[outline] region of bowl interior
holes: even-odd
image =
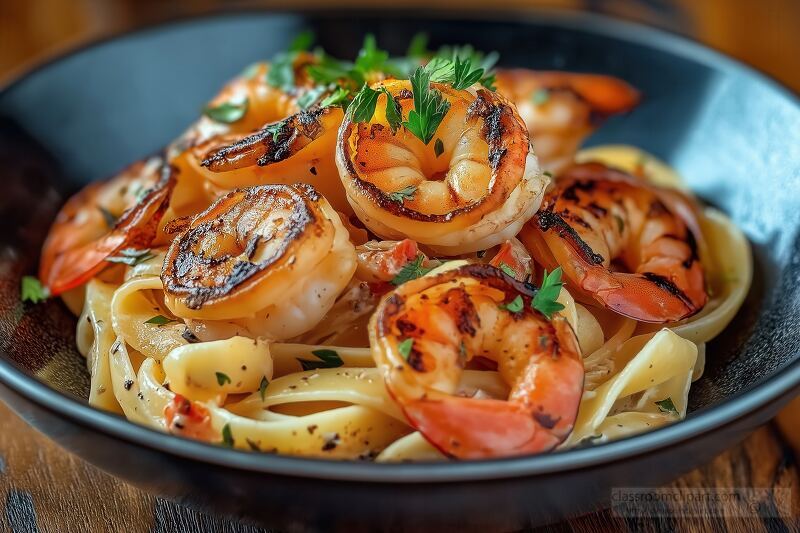
[[[589,142],[634,144],[674,164],[700,196],[725,211],[746,233],[755,251],[755,283],[741,312],[727,330],[708,346],[706,375],[691,388],[690,409],[693,415],[748,390],[795,360],[800,339],[800,240],[800,109],[794,97],[756,74],[703,49],[634,27],[598,24],[562,16],[517,17],[515,21],[485,19],[455,20],[433,17],[343,14],[300,15],[254,12],[188,21],[152,28],[87,48],[42,67],[0,92],[0,164],[6,189],[0,200],[0,355],[57,390],[86,402],[89,384],[84,362],[74,347],[75,320],[57,300],[34,306],[19,302],[19,277],[35,272],[39,250],[50,221],[67,194],[90,181],[106,177],[129,162],[154,152],[181,132],[221,84],[252,62],[279,52],[301,29],[313,28],[321,45],[334,56],[353,57],[368,27],[381,46],[402,55],[412,35],[422,30],[430,34],[432,46],[467,42],[479,49],[500,51],[502,65],[598,72],[620,76],[644,92],[643,104],[627,116],[612,118]]]

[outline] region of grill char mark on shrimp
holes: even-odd
[[[481,88],[457,90],[445,84],[431,83],[432,88],[440,92],[451,105],[431,142],[426,145],[402,127],[393,132],[380,112],[368,123],[353,123],[347,116],[339,131],[337,146],[337,165],[349,201],[357,215],[367,227],[380,237],[389,240],[412,239],[443,255],[456,255],[490,247],[512,237],[518,227],[534,213],[548,179],[542,176],[530,147],[530,141],[523,124],[512,105],[500,95]],[[411,110],[413,97],[406,81],[394,80],[382,84],[406,116]],[[397,199],[397,190],[410,187],[415,191],[404,198]],[[380,94],[377,109],[385,107],[386,94]],[[434,153],[435,139],[444,151]]]
[[[547,452],[565,439],[572,430],[583,387],[583,366],[574,334],[562,316],[549,321],[530,305],[536,291],[531,285],[516,281],[490,265],[472,264],[424,277],[402,285],[378,307],[370,324],[371,347],[376,363],[385,369],[387,389],[411,423],[431,444],[450,457],[464,459],[499,457]],[[507,399],[469,398],[456,395],[459,376],[468,361],[477,356],[494,360],[502,377],[511,390]],[[512,311],[503,306],[519,297],[524,303],[520,311]],[[399,345],[414,339],[405,358]]]
[[[556,179],[556,187],[547,194],[540,211],[521,233],[521,238],[538,262],[549,268],[561,265],[576,297],[588,302],[597,302],[621,314],[640,321],[661,323],[681,320],[700,311],[707,301],[703,268],[698,257],[698,238],[702,238],[691,201],[676,192],[659,189],[622,172],[597,163],[586,163],[569,167]]]

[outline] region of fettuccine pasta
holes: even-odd
[[[721,211],[700,205],[673,168],[636,148],[619,145],[576,150],[601,117],[633,109],[640,95],[623,81],[611,77],[515,70],[492,73],[483,56],[456,51],[428,55],[405,74],[387,57],[368,67],[359,61],[330,77],[332,58],[297,50],[248,70],[211,102],[201,119],[159,157],[135,164],[107,183],[91,185],[64,206],[44,247],[40,276],[44,293],[59,294],[78,317],[76,343],[90,374],[89,404],[160,431],[253,452],[392,462],[503,457],[595,445],[654,429],[685,418],[691,384],[702,377],[707,343],[722,332],[743,304],[753,277],[748,240]]]

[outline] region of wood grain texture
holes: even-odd
[[[183,532],[206,531],[238,533],[254,533],[266,530],[227,519],[198,512],[140,491],[69,454],[25,424],[4,405],[0,404],[0,504],[3,510],[0,520],[0,530],[15,532],[82,532],[91,531],[160,532]],[[754,507],[745,507],[746,503],[735,503],[731,514],[750,517],[718,517],[701,507],[697,517],[669,516],[673,511],[668,504],[661,510],[664,516],[647,518],[625,517],[613,509],[588,515],[550,527],[545,530],[586,532],[609,531],[723,531],[751,533],[800,530],[800,478],[793,454],[773,426],[769,425],[758,430],[742,444],[719,456],[713,462],[682,477],[670,486],[685,491],[701,488],[749,488],[778,489],[756,498]]]

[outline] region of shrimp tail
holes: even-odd
[[[569,74],[566,79],[569,87],[588,103],[594,112],[606,116],[628,112],[637,106],[641,99],[641,93],[623,80],[612,76],[589,74]]]
[[[545,452],[555,447],[562,440],[547,430],[525,408],[503,401],[490,399],[466,402],[463,398],[450,397],[436,400],[429,399],[417,400],[404,406],[403,412],[427,440],[444,454],[462,459],[472,459],[514,455],[535,454]],[[475,427],[481,428],[480,432],[474,432]],[[458,452],[462,447],[466,452]]]
[[[109,233],[97,240],[76,248],[69,249],[47,261],[43,261],[40,267],[40,278],[47,287],[51,295],[57,295],[81,285],[110,265],[106,259],[125,248],[148,248],[157,235],[159,224],[169,205],[170,198],[176,183],[174,166],[164,165],[162,172],[162,179],[140,202],[125,213]]]

